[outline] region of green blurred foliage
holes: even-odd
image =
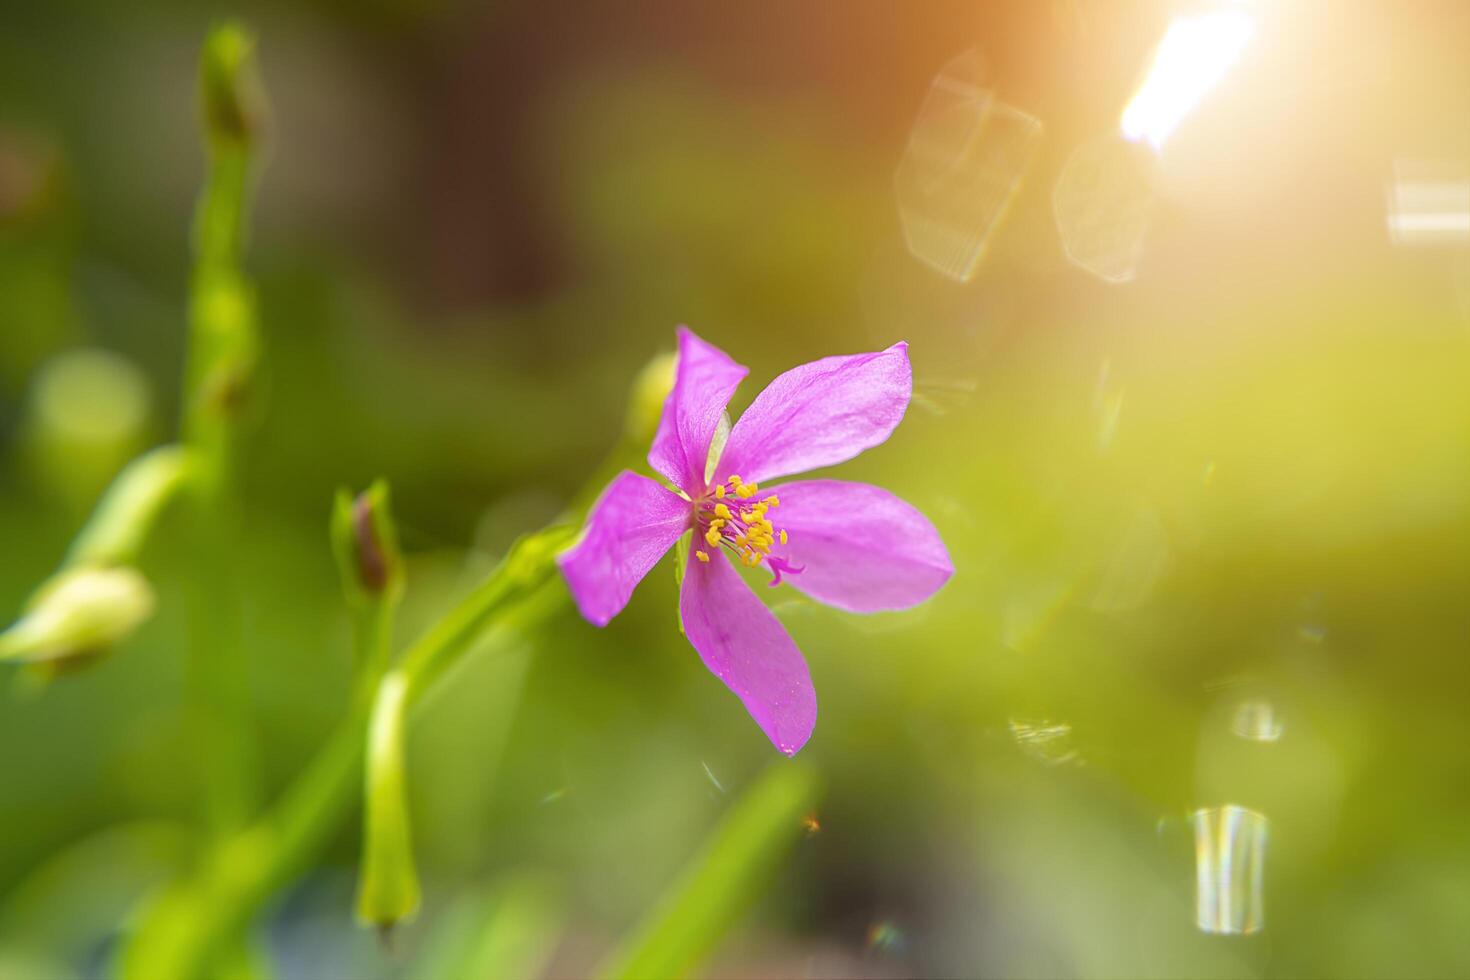
[[[1056,241],[1048,189],[1071,146],[1110,127],[1172,7],[1089,3],[745,6],[725,12],[659,3],[547,13],[538,4],[369,3],[0,4],[0,609],[9,622],[62,559],[100,485],[81,453],[72,469],[38,463],[34,389],[48,361],[79,346],[104,348],[132,363],[152,402],[142,441],[178,413],[187,312],[189,216],[201,175],[194,88],[198,42],[220,14],[251,22],[271,103],[249,257],[262,333],[235,567],[263,782],[278,793],[347,711],[353,693],[351,632],[326,533],[335,489],[388,478],[407,566],[397,645],[409,643],[476,584],[516,538],[560,514],[625,434],[628,387],[683,321],[753,368],[734,413],[774,374],[806,359],[910,341],[916,400],[892,441],[839,471],[892,488],[930,516],[949,544],[957,575],[931,603],[909,613],[854,618],[776,590],[771,602],[811,662],[822,718],[801,759],[826,788],[814,832],[795,842],[701,968],[710,975],[1424,976],[1469,973],[1470,647],[1470,267],[1463,249],[1393,249],[1382,229],[1383,190],[1396,157],[1470,158],[1463,5],[1297,5],[1263,36],[1263,61],[1203,110],[1135,283],[1105,286],[1068,265]],[[605,631],[565,613],[494,658],[466,657],[408,733],[409,806],[424,907],[385,950],[353,924],[356,823],[267,911],[235,962],[283,976],[393,976],[483,962],[540,963],[557,976],[593,972],[651,912],[773,760],[773,750],[679,635],[671,571],[659,567]],[[157,615],[107,658],[39,689],[7,671],[1,709],[0,977],[99,972],[140,899],[189,856],[200,790],[185,721],[183,595],[197,566],[186,533],[166,516],[138,559],[159,597]],[[890,181],[932,72],[975,43],[993,63],[996,86],[1047,124],[1042,153],[974,282],[944,281],[904,252]],[[1228,802],[1270,817],[1262,933],[1222,938],[1195,929],[1191,811]],[[1283,726],[1275,742],[1231,733],[1240,702],[1269,702]]]

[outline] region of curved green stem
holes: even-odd
[[[358,696],[352,710],[304,772],[265,815],[221,844],[197,875],[172,887],[150,907],[121,957],[121,974],[146,980],[187,980],[207,974],[219,951],[247,925],[267,899],[299,872],[346,817],[358,790],[370,701]],[[425,634],[401,664],[406,690],[403,710],[409,710],[451,666],[486,640],[498,648],[510,648],[512,639],[557,615],[566,605],[566,590],[556,575],[553,556],[571,537],[566,528],[554,528],[520,542],[488,579]]]

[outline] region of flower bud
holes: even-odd
[[[154,594],[146,579],[136,569],[81,567],[60,572],[40,588],[28,604],[22,617],[0,636],[0,660],[31,662],[59,660],[100,654],[128,636],[151,615],[155,604]]]
[[[401,592],[404,577],[403,562],[389,505],[389,487],[385,481],[380,480],[354,498],[345,488],[338,491],[331,521],[331,537],[345,591],[350,602],[359,605],[384,598],[395,599]]]
[[[258,132],[264,112],[264,98],[255,69],[253,56],[255,41],[253,35],[237,23],[226,23],[212,30],[205,43],[200,68],[200,87],[207,134],[211,144],[216,146],[248,143]]]
[[[654,356],[637,375],[632,389],[625,421],[625,434],[630,441],[642,445],[650,444],[657,429],[665,402],[673,386],[675,378],[676,355],[670,351]]]

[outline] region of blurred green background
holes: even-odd
[[[1071,150],[1116,124],[1176,3],[469,4],[445,0],[285,3],[3,3],[0,19],[0,614],[8,619],[56,565],[100,490],[130,456],[175,431],[184,348],[190,212],[203,173],[195,94],[197,49],[212,22],[238,14],[254,28],[271,109],[247,266],[259,285],[264,391],[248,442],[240,571],[253,722],[267,795],[287,785],[345,710],[351,669],[347,621],[325,531],[334,489],[387,477],[410,565],[401,636],[410,640],[526,533],[558,514],[620,438],[629,385],[682,321],[753,369],[736,411],[776,372],[817,357],[911,342],[915,402],[892,440],[839,472],[885,485],[926,512],[949,544],[957,574],[933,601],[909,613],[856,618],[776,592],[773,605],[809,660],[822,714],[802,760],[825,787],[811,826],[697,971],[708,976],[1467,976],[1470,960],[1470,247],[1396,242],[1384,226],[1397,165],[1425,159],[1470,173],[1470,8],[1461,3],[1262,3],[1246,54],[1166,146],[1161,195],[1134,282],[1102,283],[1066,260],[1051,191]],[[605,631],[565,611],[506,655],[473,659],[435,698],[410,738],[411,799],[425,907],[385,948],[352,921],[357,821],[259,919],[255,934],[279,977],[424,975],[493,895],[521,896],[516,937],[546,936],[540,970],[585,975],[643,917],[775,752],[678,633],[672,571],[661,565]],[[160,598],[157,616],[107,658],[45,684],[7,666],[0,688],[0,976],[99,975],[141,898],[175,865],[198,818],[197,746],[185,733],[182,592],[196,566],[186,537],[166,521],[143,560]],[[989,87],[1045,125],[1037,153],[971,281],[945,279],[907,252],[893,178],[934,74],[969,47],[983,54]],[[1195,810],[1234,805],[1266,817],[1257,929],[1217,936],[1197,925]]]

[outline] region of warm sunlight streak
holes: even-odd
[[[1174,19],[1159,45],[1145,80],[1123,111],[1120,130],[1128,140],[1145,141],[1158,152],[1180,122],[1223,77],[1242,52],[1253,31],[1253,19],[1246,11],[1231,9]]]

